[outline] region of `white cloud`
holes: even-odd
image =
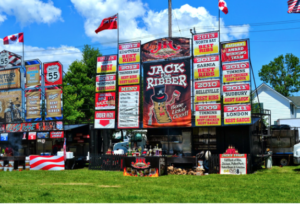
[[[103,44],[103,45],[114,46],[116,41],[117,33],[115,30],[108,30],[95,34],[95,30],[100,24],[103,18],[119,13],[120,21],[120,41],[142,40],[143,43],[157,38],[168,36],[168,10],[154,11],[148,8],[148,6],[140,0],[89,0],[88,2],[84,0],[71,0],[78,12],[86,19],[84,26],[86,35],[90,37],[93,41],[97,41]],[[186,4],[178,8],[173,10],[173,18],[172,22],[173,26],[173,36],[178,36],[191,37],[189,30],[195,26],[197,33],[202,32],[216,30],[218,29],[218,21],[217,17],[212,15],[203,7],[196,8]],[[221,37],[222,40],[227,40],[247,37],[250,28],[249,24],[244,26],[232,26],[221,29],[222,34]],[[222,18],[221,23],[221,27],[226,26]]]
[[[4,22],[6,20],[6,16],[5,15],[1,15],[0,13],[0,23]]]
[[[64,70],[66,73],[69,67],[69,66],[73,61],[78,60],[82,60],[82,54],[80,50],[80,49],[74,47],[66,46],[54,47],[42,48],[30,46],[25,46],[25,60],[35,59],[39,59],[42,63],[47,62],[56,61],[60,61],[63,65]],[[3,44],[3,39],[0,39],[0,51],[5,50],[10,51],[19,55],[23,56],[22,49],[22,44],[4,45]]]
[[[0,13],[4,13],[8,15],[14,16],[18,22],[20,22],[22,26],[35,22],[38,23],[52,23],[58,20],[62,20],[61,15],[62,11],[54,6],[52,1],[50,0],[46,3],[41,1],[42,0],[20,0],[16,1],[8,0],[1,0],[0,3]],[[1,21],[1,14],[0,16],[0,23]]]

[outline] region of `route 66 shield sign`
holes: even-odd
[[[48,63],[44,63],[44,66],[45,86],[56,85],[62,84],[62,66],[60,62],[52,62]]]

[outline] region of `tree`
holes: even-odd
[[[284,58],[283,54],[276,58],[267,65],[263,65],[262,69],[259,71],[259,75],[261,80],[266,83],[268,83],[278,92],[285,96],[289,96],[292,94],[290,93],[299,92],[300,90],[300,69],[299,58],[295,56],[292,54],[286,54]]]
[[[65,74],[64,79],[63,95],[64,99],[64,118],[68,124],[83,123],[93,122],[94,116],[95,80],[96,69],[97,63],[97,57],[102,56],[99,49],[95,49],[89,46],[90,45],[85,45],[82,51],[83,59],[80,61],[76,60],[70,65],[67,73]]]

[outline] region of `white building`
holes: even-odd
[[[300,118],[300,96],[294,97],[286,97],[281,94],[266,84],[264,83],[257,88],[258,98],[257,97],[256,91],[255,89],[252,93],[252,97],[253,103],[260,103],[260,107],[264,109],[271,110],[271,125],[277,124],[276,123],[278,119],[293,118]]]

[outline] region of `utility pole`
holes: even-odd
[[[168,0],[168,32],[170,39],[172,36],[172,0]]]

